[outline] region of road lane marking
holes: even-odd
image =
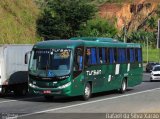
[[[16,101],[18,100],[4,100],[6,101],[1,101],[0,104],[3,103]]]
[[[25,98],[14,100],[10,100],[0,101],[0,104],[10,102],[20,101],[33,99],[41,98],[43,96],[41,96],[37,97]]]
[[[30,113],[18,116],[18,118],[23,117],[29,116],[37,114],[49,112],[54,111],[60,110],[64,109],[69,108],[80,106],[93,103],[102,102],[103,101],[115,99],[124,97],[131,96],[143,93],[150,92],[157,90],[160,90],[160,88],[154,88],[156,89],[147,90],[139,92],[128,94],[123,95],[119,96],[116,96],[108,98],[101,99],[93,101],[86,102],[77,104],[75,104],[67,106],[55,108],[50,109],[41,111]]]

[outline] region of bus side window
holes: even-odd
[[[109,61],[109,49],[107,48],[106,47],[104,53],[105,51],[105,63],[108,63]]]
[[[97,58],[98,64],[102,64],[106,63],[105,58],[105,48],[98,48],[97,50],[98,52],[97,53],[98,57]]]
[[[126,52],[124,48],[119,48],[118,51],[118,63],[125,63],[126,61]]]
[[[138,49],[136,47],[135,52],[135,61],[138,62]]]
[[[74,65],[74,71],[81,71],[83,68],[83,48],[79,47],[77,48],[76,48],[75,52]]]
[[[127,62],[126,49],[123,48],[122,51],[123,49],[123,54],[122,54],[123,56],[122,60],[124,64],[125,63]]]
[[[109,48],[109,63],[112,64],[113,64],[115,60],[114,57],[115,59],[114,53],[114,49],[113,48]]]
[[[138,56],[138,62],[142,62],[142,50],[143,49],[139,48],[137,50],[138,54],[137,52]]]
[[[96,48],[87,48],[86,51],[86,63],[87,67],[89,65],[96,65],[97,63],[97,55]]]
[[[85,59],[85,64],[86,66],[91,65],[91,49],[90,48],[86,48]]]
[[[102,63],[107,63],[106,57],[105,48],[102,48]]]
[[[97,57],[96,48],[91,48],[91,64],[93,65],[97,64]]]
[[[130,50],[131,49],[127,48],[127,60],[130,64]]]
[[[122,63],[122,49],[120,48],[118,48],[118,63]]]
[[[135,53],[133,48],[132,48],[129,50],[130,54],[130,61],[132,64],[135,60]]]
[[[115,64],[118,60],[118,57],[117,48],[114,48],[114,62]]]

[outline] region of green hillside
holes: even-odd
[[[90,2],[95,4],[96,5],[101,5],[105,3],[121,3],[119,4],[126,2],[132,2],[132,0],[87,0]]]
[[[35,3],[31,0],[0,0],[0,44],[4,44],[9,43],[7,44],[18,43],[34,43],[39,39],[36,34],[36,25],[35,23],[39,13],[39,11]]]

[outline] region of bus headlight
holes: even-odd
[[[29,86],[33,88],[37,88],[37,86],[31,83],[29,83]]]
[[[63,89],[71,85],[71,82],[69,82],[63,85],[58,87],[59,89]]]

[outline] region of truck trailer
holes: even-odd
[[[14,44],[12,45],[6,44],[4,45],[0,45],[0,94],[6,94],[10,92],[14,92],[15,95],[22,95],[26,94],[26,93],[28,89],[28,76],[27,69],[28,71],[28,66],[29,65],[25,64],[25,53],[31,51],[33,45],[29,44]]]

